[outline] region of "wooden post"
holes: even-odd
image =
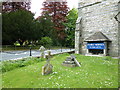
[[[31,46],[30,49],[30,56],[32,56],[31,51]]]

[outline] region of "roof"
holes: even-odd
[[[101,32],[97,32],[95,33],[83,41],[112,41]]]

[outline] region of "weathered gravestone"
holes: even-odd
[[[50,61],[49,56],[46,61],[47,62],[42,68],[42,75],[47,75],[51,73],[52,73],[52,69],[53,67],[50,63]]]
[[[52,54],[51,56],[51,51],[49,50],[47,51],[48,55],[46,55],[46,58],[51,58]]]
[[[74,67],[79,66],[80,67],[81,66],[79,62],[77,61],[75,56],[73,55],[72,55],[68,57],[67,58],[62,64],[64,66],[70,67]]]
[[[45,52],[44,54],[45,49],[44,46],[41,46],[39,50],[40,50],[41,54],[41,58],[45,58]]]

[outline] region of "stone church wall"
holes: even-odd
[[[118,14],[118,4],[119,0],[112,0],[114,1],[108,0],[90,0],[91,1],[87,2],[89,0],[84,1],[80,1],[79,4],[79,19],[81,16],[81,21],[79,21],[79,24],[76,24],[76,31],[75,36],[76,34],[75,45],[75,52],[78,53],[78,52],[84,54],[86,54],[87,51],[86,46],[86,42],[84,42],[84,40],[94,34],[95,32],[100,31],[108,37],[111,41],[111,43],[109,43],[109,45],[108,52],[110,56],[119,56],[120,48],[119,49],[120,42],[119,44],[120,40],[119,33],[120,31],[118,31],[119,27],[118,29],[119,24],[114,17]]]

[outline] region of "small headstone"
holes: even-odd
[[[50,50],[46,51],[48,52],[48,56],[51,57],[51,51]]]
[[[41,46],[39,50],[40,50],[41,54],[41,58],[45,58],[45,52],[44,54],[45,49],[44,46]]]
[[[51,51],[49,50],[47,51],[48,55],[46,55],[46,59],[51,58],[52,54],[51,56]]]
[[[73,55],[70,56],[66,58],[66,60],[61,64],[64,66],[70,67],[74,67],[79,66],[80,67],[81,66],[79,62],[77,61],[75,56]]]
[[[50,63],[50,59],[47,59],[47,63],[42,67],[42,75],[47,75],[51,73],[52,73],[52,69],[53,67]]]

